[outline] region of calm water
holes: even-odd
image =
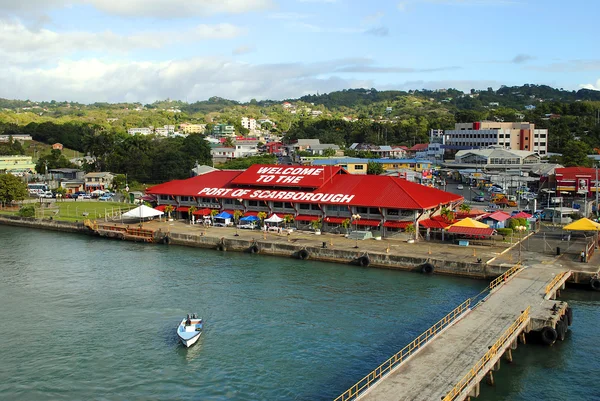
[[[0,226],[0,400],[64,399],[135,400],[331,400],[467,298],[481,291],[483,282],[277,258],[176,247],[156,246]],[[511,366],[504,365],[497,377],[498,388],[484,389],[483,400],[597,400],[600,371],[599,333],[600,295],[589,293],[567,293],[567,298],[575,307],[575,324],[566,341],[551,348],[535,346],[520,347]],[[188,350],[178,344],[174,327],[188,312],[196,312],[205,319],[205,330],[198,344]]]

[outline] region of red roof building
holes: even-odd
[[[284,147],[282,143],[280,142],[270,142],[265,145],[268,154],[281,154]]]
[[[569,167],[565,168],[559,168],[555,169],[556,185],[557,196],[561,196],[561,193],[573,194],[577,194],[590,197],[595,196],[596,191],[598,190],[597,179],[600,179],[600,170],[594,168],[578,167]]]
[[[197,209],[204,208],[226,210],[241,210],[245,215],[261,212],[298,217],[296,224],[300,227],[321,218],[325,229],[339,230],[339,225],[353,216],[360,215],[352,224],[367,229],[379,228],[384,231],[397,231],[432,216],[444,206],[452,207],[464,199],[457,195],[390,176],[360,175],[350,175],[343,168],[332,166],[300,166],[254,165],[245,171],[216,171],[188,179],[172,181],[149,188],[146,193],[156,195],[159,204],[170,204],[177,207],[194,205]]]
[[[428,144],[426,143],[422,143],[424,144],[416,144],[408,150],[411,152],[426,151],[428,148]]]

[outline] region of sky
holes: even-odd
[[[600,13],[600,0],[358,0],[0,0],[0,97],[14,99],[77,101],[85,103],[102,102],[151,102],[168,98],[192,102],[215,96],[241,101],[269,99],[278,100],[353,88],[395,89],[399,90],[456,88],[465,91],[503,85],[544,84],[569,90],[584,88],[600,90],[600,47],[595,21]]]

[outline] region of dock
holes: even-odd
[[[478,395],[480,383],[484,380],[493,384],[493,372],[499,369],[502,358],[512,362],[512,352],[519,344],[525,342],[525,332],[542,331],[549,345],[563,338],[572,316],[566,303],[555,299],[571,275],[570,270],[544,265],[525,267],[517,265],[490,284],[489,292],[480,299],[467,300],[429,330],[337,398],[336,401],[359,400],[367,401],[432,400],[464,400]]]

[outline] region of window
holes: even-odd
[[[167,195],[160,195],[159,198],[161,200],[168,200],[171,198]]]
[[[253,206],[257,207],[259,206],[259,202],[254,200],[250,200],[248,203],[249,206]]]
[[[336,205],[327,205],[326,207],[327,211],[338,211],[339,209],[340,208],[344,208],[340,206],[339,207]]]
[[[366,214],[368,213],[368,208],[364,207],[357,207],[357,213],[361,213]]]
[[[399,209],[387,209],[387,215],[390,216],[398,216],[399,214]]]
[[[186,196],[181,196],[180,199],[181,202],[188,202],[190,201],[190,197]]]
[[[310,210],[310,204],[306,204],[302,203],[303,204],[299,204],[299,208],[302,210]]]
[[[355,165],[355,170],[362,170],[364,169],[364,165]]]
[[[273,205],[273,207],[278,208],[283,208],[283,202],[274,202]]]
[[[378,214],[380,213],[378,208],[370,208],[369,211],[370,214]]]

